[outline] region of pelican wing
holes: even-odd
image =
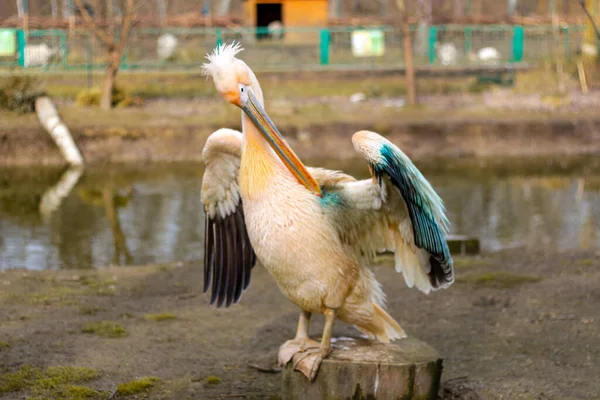
[[[238,188],[238,176],[242,143],[242,136],[240,132],[228,129],[220,129],[210,135],[204,147],[202,155],[205,165],[205,170],[203,178],[201,199],[205,209],[204,293],[211,287],[211,305],[216,301],[219,308],[224,302],[227,307],[239,301],[243,291],[249,286],[251,271],[256,261],[256,256],[249,240],[244,220],[243,207]]]
[[[449,286],[454,280],[453,262],[445,239],[448,223],[442,201],[426,179],[403,152],[388,140],[373,132],[363,131],[355,133],[352,140],[356,151],[367,160],[373,178],[358,181],[338,172],[330,171],[328,181],[323,187],[322,205],[337,228],[341,240],[349,245],[358,253],[367,257],[386,250],[394,251],[396,271],[402,272],[408,287],[416,286],[424,292]]]

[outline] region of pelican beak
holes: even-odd
[[[256,98],[250,89],[248,92],[248,99],[246,104],[240,108],[247,114],[282,161],[297,179],[301,183],[309,190],[322,198],[322,193],[319,185],[306,168],[298,157],[286,142],[266,112]]]

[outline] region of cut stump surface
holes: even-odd
[[[293,369],[293,361],[288,364],[282,373],[282,398],[286,400],[323,399],[331,400],[394,399],[435,399],[438,393],[442,370],[442,361],[436,350],[420,340],[409,337],[388,345],[359,338],[342,338],[332,339],[333,349],[329,357],[324,360],[314,381],[310,383],[304,375]]]

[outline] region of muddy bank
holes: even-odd
[[[516,157],[600,154],[600,118],[571,118],[499,120],[485,118],[479,119],[439,121],[399,122],[392,119],[360,123],[358,122],[302,125],[285,123],[285,119],[278,125],[300,157],[308,159],[323,159],[350,160],[356,157],[351,141],[352,134],[361,129],[373,130],[385,136],[400,147],[410,156],[415,159],[474,157]],[[173,126],[152,124],[129,124],[117,123],[116,126],[71,124],[70,129],[88,163],[120,162],[197,161],[201,160],[201,150],[208,135],[224,124],[177,124]],[[59,165],[64,163],[56,147],[47,134],[31,118],[24,123],[7,127],[0,126],[0,165]],[[241,129],[233,123],[232,128]]]
[[[90,271],[0,271],[0,398],[18,399],[30,396],[41,398],[64,398],[64,391],[76,390],[90,395],[82,398],[106,398],[122,384],[122,388],[143,389],[129,398],[174,399],[223,399],[228,398],[277,399],[280,391],[280,374],[259,372],[247,365],[273,366],[278,345],[294,335],[298,311],[280,292],[262,267],[255,268],[251,285],[239,304],[227,309],[212,309],[202,292],[202,265],[198,263],[106,268]],[[600,300],[600,254],[595,252],[539,253],[512,250],[473,258],[456,258],[457,281],[450,289],[426,295],[406,287],[401,277],[385,261],[374,269],[388,296],[388,309],[409,334],[424,340],[440,351],[444,358],[443,387],[448,398],[465,399],[474,392],[484,399],[595,399],[600,391],[596,362],[600,356],[600,312],[597,305]],[[336,322],[334,336],[356,335],[352,327]],[[323,320],[319,315],[311,328],[311,335],[319,338]],[[146,385],[130,382],[137,378],[145,378]],[[62,378],[50,386],[49,379],[56,379],[57,370]]]

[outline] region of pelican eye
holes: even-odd
[[[243,106],[247,103],[248,99],[248,92],[249,90],[247,86],[242,84],[239,84],[240,99],[240,103],[242,107]]]

